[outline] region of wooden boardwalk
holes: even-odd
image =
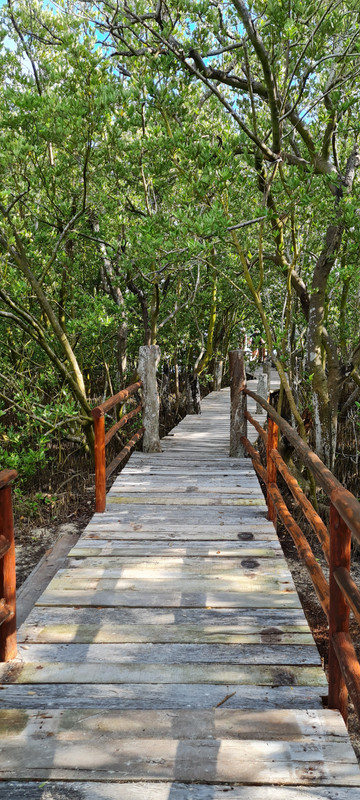
[[[162,441],[163,453],[151,455],[135,453],[109,492],[106,514],[95,515],[68,557],[68,563],[53,579],[20,630],[19,659],[1,667],[0,760],[0,800],[222,800],[226,791],[233,800],[357,800],[360,796],[360,771],[340,714],[322,708],[327,686],[320,660],[272,524],[267,521],[264,500],[250,460],[228,458],[229,392],[225,390],[205,398],[202,417],[188,417]]]

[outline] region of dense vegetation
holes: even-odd
[[[164,388],[170,374],[172,395],[178,408],[186,374],[209,385],[231,347],[242,345],[244,332],[260,332],[281,376],[280,406],[285,396],[296,426],[332,468],[343,449],[350,465],[358,461],[360,374],[359,303],[359,123],[360,13],[357,0],[266,0],[123,2],[9,0],[2,5],[0,197],[0,432],[1,466],[20,467],[28,478],[67,440],[91,452],[93,436],[89,414],[92,401],[130,382],[136,370],[138,347],[145,342],[161,344]]]

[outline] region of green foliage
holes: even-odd
[[[291,270],[303,282],[310,304],[318,291],[317,272],[330,226],[342,225],[343,236],[326,275],[321,322],[343,363],[350,362],[358,341],[359,219],[360,196],[357,181],[345,188],[343,178],[358,126],[359,102],[356,82],[359,48],[356,0],[331,4],[298,1],[257,0],[247,5],[263,43],[275,89],[280,120],[277,133],[269,96],[269,77],[235,4],[170,0],[161,20],[147,15],[146,28],[118,3],[113,27],[109,27],[107,5],[62,3],[56,7],[20,0],[4,11],[3,32],[11,37],[14,48],[7,50],[3,38],[0,56],[2,121],[0,128],[0,333],[3,344],[0,371],[4,376],[1,461],[30,475],[49,457],[49,443],[64,436],[82,443],[87,432],[90,401],[130,381],[136,368],[138,347],[145,341],[158,341],[166,358],[191,369],[203,350],[210,353],[205,376],[209,380],[214,352],[226,356],[229,347],[238,347],[243,326],[248,332],[259,330],[290,376],[313,374],[297,404],[307,405],[318,384],[317,372],[305,362],[311,333],[298,284],[291,282]],[[212,275],[218,279],[214,330],[210,324]],[[329,374],[328,350],[321,341],[318,348],[325,382]],[[273,158],[266,155],[278,133],[281,146]],[[138,14],[148,14],[151,5],[144,0],[136,4]],[[238,228],[235,239],[229,228],[261,217],[262,221]],[[328,143],[325,135],[334,113],[334,125]]]

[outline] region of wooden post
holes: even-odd
[[[0,562],[0,598],[4,598],[6,606],[11,610],[11,616],[0,626],[0,661],[7,661],[15,657],[17,653],[16,632],[16,584],[15,561],[15,548],[13,518],[11,494],[11,485],[8,483],[0,488],[0,534],[9,543],[10,547],[3,556]],[[14,471],[11,478],[16,477],[16,473]]]
[[[216,391],[221,391],[222,378],[223,372],[223,360],[220,356],[215,360],[214,367],[214,379],[213,390]]]
[[[106,470],[105,447],[105,421],[104,414],[100,416],[94,416],[94,423],[95,445],[94,451],[95,459],[95,488],[96,502],[95,511],[101,513],[105,511],[106,505]]]
[[[267,454],[267,481],[268,485],[277,484],[277,469],[275,464],[270,455],[272,449],[277,449],[278,445],[278,427],[274,421],[268,416],[268,423]],[[276,510],[269,492],[268,491],[267,496],[268,513],[267,517],[276,527],[277,515]]]
[[[246,386],[246,376],[243,350],[238,349],[229,352],[230,390],[231,407],[230,428],[230,450],[229,455],[232,457],[245,457],[247,453],[241,441],[241,437],[247,437],[247,421],[245,417],[245,413],[247,406],[247,400],[246,395],[243,391]]]
[[[267,393],[265,399],[268,400],[268,397],[270,393],[271,383],[271,364],[269,360],[265,360],[263,364],[263,373],[266,377],[266,387]]]
[[[329,708],[339,709],[346,723],[348,710],[348,692],[332,642],[332,634],[339,632],[347,632],[349,628],[349,621],[350,609],[339,586],[334,578],[334,571],[340,566],[350,571],[351,549],[351,532],[331,502],[330,507],[330,553],[329,576],[330,603],[329,626]]]
[[[143,440],[143,448],[144,452],[161,452],[159,432],[159,397],[157,383],[156,373],[160,358],[161,353],[160,348],[156,345],[145,345],[140,347],[139,352],[139,360],[138,369],[140,378],[143,383],[143,425],[145,429]]]
[[[258,378],[257,393],[262,399],[267,400],[267,378],[265,374],[261,373]],[[256,403],[256,413],[261,414],[263,410],[262,406],[258,403]]]

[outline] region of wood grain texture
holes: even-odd
[[[28,753],[25,747],[12,747],[8,765],[0,769],[0,779],[39,779],[76,780],[80,777],[84,780],[104,780],[104,773],[113,780],[147,780],[170,781],[174,779],[185,782],[240,783],[294,785],[319,785],[360,786],[360,774],[358,764],[354,755],[352,760],[334,761],[337,746],[341,755],[345,751],[337,745],[325,752],[318,746],[312,753],[309,747],[304,747],[303,751],[285,742],[279,742],[277,747],[271,747],[268,742],[263,742],[263,749],[253,747],[251,742],[247,742],[246,749],[226,739],[213,743],[207,740],[194,743],[190,741],[175,741],[165,744],[164,740],[147,740],[143,747],[137,739],[122,741],[120,749],[117,742],[113,748],[102,736],[93,743],[88,740],[82,745],[72,742],[67,746],[61,744],[54,738],[37,742],[40,752],[34,749]],[[244,752],[249,747],[249,759],[240,760],[239,755]]]
[[[91,662],[100,664],[113,663],[130,664],[136,667],[142,664],[159,664],[163,667],[182,664],[190,668],[191,665],[205,665],[205,669],[215,664],[220,673],[222,664],[229,665],[256,665],[255,669],[263,665],[298,665],[321,666],[320,656],[315,648],[277,644],[246,645],[218,644],[162,644],[158,643],[134,644],[130,643],[108,644],[40,643],[19,645],[19,658],[24,663],[39,662],[59,662],[63,664],[69,662],[85,664]]]
[[[289,712],[283,720],[281,711],[265,716],[263,731],[260,735],[261,714],[244,715],[237,711],[216,709],[199,713],[194,721],[192,713],[187,711],[134,713],[115,712],[103,714],[91,709],[85,712],[77,710],[54,710],[41,714],[27,710],[20,712],[6,710],[0,714],[0,730],[2,739],[10,743],[6,764],[0,766],[0,777],[7,777],[17,770],[17,777],[25,780],[42,770],[50,776],[72,777],[76,771],[94,779],[100,778],[104,770],[113,774],[114,778],[139,780],[151,777],[158,780],[212,780],[219,783],[229,780],[247,783],[259,782],[256,778],[256,770],[264,783],[271,783],[271,773],[279,784],[291,784],[295,773],[299,784],[307,784],[309,775],[315,773],[317,782],[359,786],[360,777],[355,756],[345,731],[337,717],[332,732],[327,729],[318,734],[318,719],[313,715],[311,728],[308,719],[299,724]]]
[[[340,800],[358,800],[359,788],[331,786],[320,787],[302,786],[283,787],[279,786],[244,786],[225,784],[217,785],[201,784],[185,784],[178,781],[164,782],[114,782],[110,784],[94,782],[78,781],[62,782],[48,781],[45,787],[39,782],[29,781],[25,783],[12,782],[0,784],[0,800],[8,800],[9,796],[14,800],[51,800],[120,800],[155,800],[224,800],[224,792],[230,792],[231,800],[291,800]]]
[[[130,541],[141,541],[145,539],[172,541],[176,540],[189,541],[193,540],[211,542],[215,540],[230,541],[243,541],[243,535],[247,536],[247,540],[269,540],[274,541],[274,531],[273,526],[260,520],[247,520],[246,522],[238,521],[233,525],[226,524],[221,520],[217,526],[212,524],[202,525],[194,521],[188,525],[177,522],[169,524],[158,519],[152,523],[140,521],[139,518],[131,523],[125,522],[117,516],[110,518],[106,514],[106,520],[99,521],[95,520],[87,526],[81,538],[80,543],[90,540],[103,538]]]
[[[201,644],[217,642],[223,644],[277,644],[281,643],[287,645],[313,645],[313,639],[310,633],[292,632],[286,633],[280,628],[271,628],[269,633],[264,629],[256,633],[244,633],[243,629],[235,623],[229,630],[224,630],[221,625],[215,626],[207,625],[203,627],[196,625],[191,626],[181,625],[162,626],[152,625],[122,625],[98,623],[89,624],[64,622],[56,624],[41,626],[27,626],[23,633],[19,634],[18,641],[24,643],[66,643],[164,643],[193,643]]]
[[[225,587],[223,592],[218,588],[203,586],[203,590],[199,591],[195,580],[190,587],[189,584],[180,586],[178,590],[171,588],[167,591],[162,583],[155,589],[154,584],[140,591],[136,591],[136,583],[133,582],[128,590],[115,587],[111,590],[101,589],[78,590],[74,589],[54,589],[45,591],[37,602],[35,606],[71,606],[96,607],[100,609],[109,607],[148,608],[168,607],[173,608],[219,608],[260,609],[265,607],[270,608],[289,609],[302,608],[296,591],[283,591],[274,589],[260,590],[248,592],[239,590],[234,592]]]
[[[323,683],[318,686],[286,684],[286,680],[293,680],[285,669],[276,679],[283,681],[283,685],[276,685],[271,682],[266,685],[239,684],[191,683],[102,683],[86,682],[86,690],[82,683],[61,683],[41,682],[41,675],[36,674],[37,683],[4,683],[1,688],[1,701],[3,709],[35,709],[39,711],[46,711],[51,708],[98,709],[102,712],[106,709],[120,710],[191,709],[194,714],[201,710],[213,708],[226,699],[226,707],[244,710],[258,709],[261,713],[270,709],[288,710],[311,709],[322,709],[322,695],[326,694],[326,683],[323,676]],[[16,680],[15,669],[11,678],[9,674],[9,680]],[[60,679],[60,671],[58,667],[56,676]],[[118,674],[118,668],[115,675],[115,681]],[[97,668],[96,677],[99,677]]]
[[[31,683],[82,684],[96,683],[105,684],[156,684],[161,679],[161,689],[166,684],[191,684],[204,683],[225,685],[268,686],[314,686],[322,689],[324,695],[327,686],[325,674],[320,666],[298,666],[281,664],[277,667],[267,666],[259,666],[252,664],[240,666],[236,664],[230,665],[226,663],[206,664],[199,663],[187,664],[155,664],[111,662],[88,661],[85,663],[77,662],[46,662],[42,660],[22,663],[0,668],[0,676],[3,683],[12,682],[27,684]]]
[[[146,539],[139,542],[135,541],[119,541],[107,539],[93,541],[83,540],[75,545],[69,553],[69,558],[82,558],[92,556],[140,556],[145,557],[154,556],[177,557],[181,556],[194,557],[202,556],[203,558],[212,557],[252,557],[256,558],[269,557],[275,557],[282,558],[282,550],[278,541],[264,540],[249,542],[239,540],[234,542],[221,540],[211,542],[198,540],[182,541],[168,541],[162,542]]]
[[[112,739],[132,739],[136,736],[140,739],[207,739],[214,741],[224,737],[239,741],[288,741],[305,744],[313,742],[315,737],[319,737],[321,747],[338,741],[340,747],[347,743],[347,733],[340,714],[324,710],[278,710],[244,711],[222,707],[202,710],[195,715],[189,709],[159,710],[124,710],[112,711],[102,714],[96,709],[89,708],[86,713],[78,709],[57,709],[41,715],[32,709],[16,710],[9,709],[0,711],[0,731],[2,736],[15,740],[34,727],[42,737],[50,731],[60,736],[81,739],[85,739],[95,733],[102,733]],[[345,760],[348,754],[343,751],[343,755],[339,756]]]
[[[159,625],[164,625],[169,629],[174,625],[218,626],[219,630],[226,630],[238,625],[242,631],[251,633],[261,630],[267,631],[269,627],[277,627],[286,632],[296,631],[309,632],[308,624],[303,611],[300,607],[296,609],[235,609],[231,608],[213,609],[191,609],[185,608],[173,609],[164,607],[147,609],[141,608],[131,608],[114,607],[102,609],[101,614],[101,621],[105,624]],[[35,607],[20,630],[20,634],[29,625],[36,625],[66,622],[77,624],[83,622],[89,624],[99,624],[99,615],[96,609],[81,607],[45,607],[40,606]]]

